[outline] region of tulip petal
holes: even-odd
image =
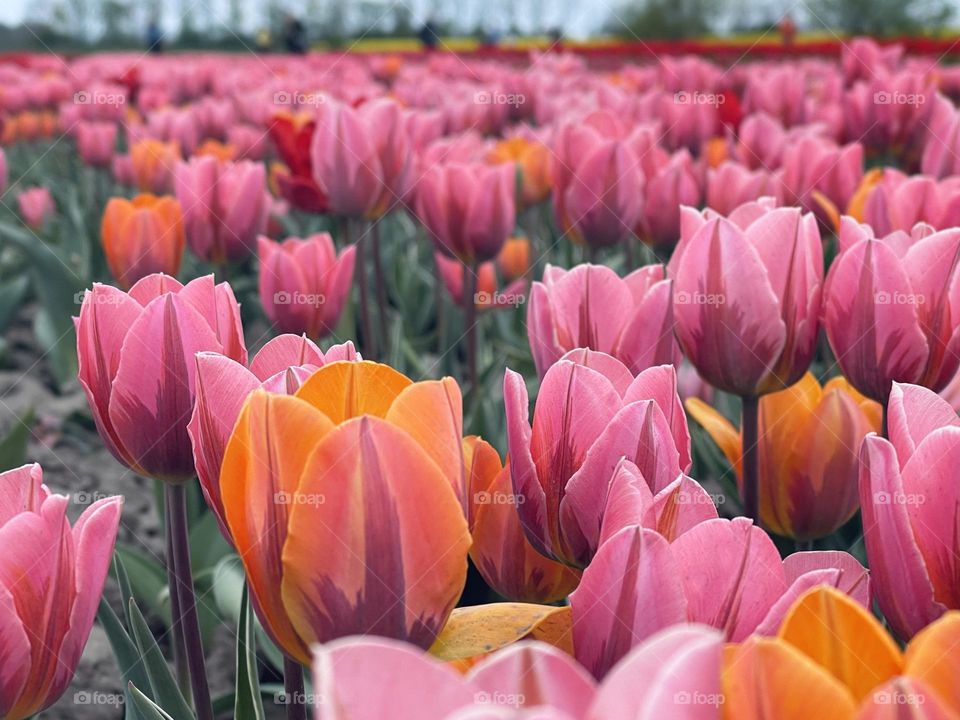
[[[841,551],[807,551],[794,553],[784,558],[783,565],[786,581],[791,584],[797,579],[808,573],[826,569],[839,571],[838,580],[835,587],[869,609],[872,598],[869,573],[852,554]]]
[[[795,602],[782,623],[778,635],[827,670],[850,690],[858,703],[867,697],[873,688],[887,681],[901,672],[903,660],[900,650],[874,616],[862,606],[837,589],[823,585],[809,590]]]
[[[624,404],[642,400],[654,400],[661,411],[665,416],[672,433],[676,447],[680,455],[680,467],[685,472],[689,470],[692,463],[691,442],[686,416],[679,395],[676,369],[671,363],[648,368],[639,373],[633,381],[624,397]]]
[[[731,422],[718,411],[699,398],[691,397],[686,400],[684,404],[691,417],[704,428],[722,452],[731,466],[735,468],[737,475],[741,474],[741,462],[742,442],[739,431]]]
[[[569,361],[575,364],[590,368],[598,372],[609,380],[621,396],[625,394],[628,388],[634,380],[634,377],[626,366],[614,357],[603,352],[593,350],[586,348],[576,348],[564,354],[561,359]]]
[[[656,530],[670,542],[700,523],[718,518],[718,513],[713,499],[699,483],[685,475],[683,475],[655,495],[653,499],[653,508],[656,520]]]
[[[919,632],[911,641],[906,650],[904,672],[912,678],[921,681],[938,694],[940,699],[955,713],[960,714],[960,687],[957,682],[960,672],[960,612],[951,611]]]
[[[282,334],[268,341],[254,357],[250,365],[250,370],[260,381],[264,381],[275,374],[284,371],[289,367],[302,366],[314,366],[318,368],[325,364],[325,358],[319,347],[312,341],[304,335]]]
[[[43,501],[48,494],[42,484],[42,469],[38,463],[30,463],[17,468],[0,473],[0,527],[21,512],[30,512],[39,513]]]
[[[366,414],[381,418],[385,417],[392,404],[404,388],[412,384],[411,380],[389,366],[368,361],[355,362],[336,362],[322,366],[301,388],[295,395],[308,402],[325,414],[336,424]]]
[[[943,703],[938,694],[917,678],[909,677],[898,677],[877,688],[864,701],[860,706],[855,720],[960,720],[960,713],[952,710]]]
[[[30,662],[31,644],[23,624],[18,614],[14,597],[4,585],[0,584],[0,716],[7,717],[23,690],[31,670]]]
[[[948,402],[929,389],[916,385],[894,382],[891,390],[888,407],[888,434],[890,441],[896,449],[901,469],[916,449],[920,442],[936,429],[946,426],[960,426],[960,418]]]

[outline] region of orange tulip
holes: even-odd
[[[497,451],[479,437],[469,436],[463,443],[473,540],[470,555],[483,578],[498,594],[509,600],[532,603],[549,603],[561,600],[574,590],[579,582],[580,573],[560,563],[547,558],[535,550],[524,534],[515,505],[523,500],[513,492],[509,466],[502,466]]]
[[[805,540],[829,535],[849,520],[858,508],[858,451],[862,439],[868,432],[878,432],[881,424],[879,404],[864,398],[842,377],[833,378],[822,387],[812,374],[807,373],[800,381],[783,391],[764,396],[759,404],[760,515],[765,526],[780,535]],[[686,401],[687,410],[709,433],[740,475],[741,439],[737,429],[718,412],[696,397]]]
[[[525,237],[517,236],[507,240],[496,259],[496,264],[505,282],[509,283],[524,277],[529,273],[531,266],[531,249],[529,240]]]
[[[195,156],[201,156],[208,155],[216,158],[221,161],[226,162],[235,159],[237,154],[236,149],[233,145],[226,143],[222,143],[213,139],[207,139],[198,146],[194,153]]]
[[[542,202],[550,193],[550,180],[549,151],[544,144],[516,136],[497,143],[488,153],[488,161],[494,164],[513,162],[520,172],[520,200],[523,205],[527,206]]]
[[[311,644],[347,635],[371,633],[430,646],[458,600],[465,582],[470,538],[464,511],[465,498],[460,387],[450,378],[415,383],[388,366],[370,362],[336,362],[318,369],[292,397],[256,390],[247,398],[226,448],[220,480],[226,526],[243,561],[255,607],[266,630],[287,655],[306,665]]]
[[[185,237],[180,204],[171,196],[160,197],[150,194],[141,194],[130,200],[118,197],[111,198],[106,206],[101,225],[101,234],[105,255],[111,272],[123,290],[127,290],[140,279],[154,273],[162,273],[173,276],[178,273],[184,249]]]
[[[148,138],[135,143],[130,147],[130,156],[135,184],[142,190],[148,192],[163,193],[172,189],[173,172],[177,163],[181,158],[179,147],[176,142],[166,142]]]

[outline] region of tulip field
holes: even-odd
[[[592,57],[567,51],[520,53],[103,54],[0,57],[0,719],[271,720],[960,720],[960,68],[944,57],[857,37],[822,55]]]

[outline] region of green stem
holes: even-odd
[[[305,688],[303,668],[300,663],[284,655],[283,663],[284,685],[284,693],[286,700],[286,714],[287,720],[306,720]]]
[[[759,489],[759,464],[758,441],[759,400],[757,396],[742,396],[742,461],[743,465],[742,496],[745,515],[754,520],[755,524],[760,525],[759,510],[760,506]]]

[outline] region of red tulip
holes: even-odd
[[[0,512],[0,540],[5,548],[0,563],[0,635],[3,639],[3,664],[0,668],[0,717],[11,720],[33,717],[56,702],[70,684],[90,633],[111,560],[123,501],[122,497],[101,498],[85,509],[72,528],[66,513],[70,498],[51,493],[43,483],[40,465],[26,465],[0,474],[3,502]]]
[[[238,306],[229,284],[214,285],[213,275],[201,277],[184,286],[169,276],[158,274],[144,277],[126,293],[114,287],[97,284],[85,295],[77,323],[79,378],[85,391],[101,438],[117,460],[138,473],[170,482],[183,482],[194,476],[193,454],[186,428],[194,405],[196,367],[193,355],[202,351],[217,351],[241,363],[247,361]]]
[[[276,183],[278,192],[294,206],[307,212],[320,213],[326,212],[328,208],[327,199],[313,177],[310,155],[310,149],[316,123],[314,118],[305,114],[294,115],[284,112],[279,112],[274,115],[270,122],[269,133],[284,164],[274,164],[271,170],[271,176]]]
[[[261,235],[258,239],[258,254],[260,262],[259,289],[262,306],[268,317],[282,332],[303,333],[312,338],[320,338],[333,332],[338,322],[351,285],[354,270],[355,246],[349,246],[337,256],[330,234],[318,233],[305,239],[289,238],[279,244]]]

